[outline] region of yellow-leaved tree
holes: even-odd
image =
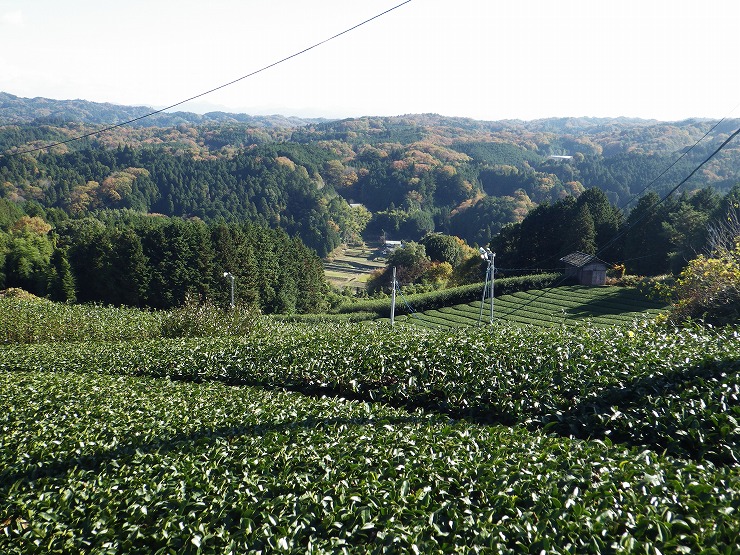
[[[691,261],[679,276],[673,289],[674,303],[668,319],[673,322],[679,322],[689,319],[699,319],[714,325],[740,324],[740,207],[736,207],[728,215],[727,220],[719,227],[710,227],[710,240],[711,254],[699,256]]]

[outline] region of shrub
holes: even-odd
[[[256,315],[254,309],[239,305],[231,309],[226,310],[211,303],[197,303],[189,300],[184,306],[162,313],[161,331],[162,337],[176,338],[181,337],[202,337],[235,336],[247,335],[252,328]]]
[[[740,238],[737,238],[734,250],[721,249],[710,257],[700,256],[690,262],[679,276],[673,289],[675,300],[669,319],[675,323],[689,319],[698,319],[710,324],[717,325],[731,324],[740,321]]]

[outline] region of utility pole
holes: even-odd
[[[224,272],[223,275],[224,277],[229,278],[231,287],[230,303],[230,307],[232,310],[235,306],[234,296],[235,282],[235,277],[229,272]]]
[[[489,249],[488,253],[490,256],[489,268],[490,280],[490,323],[493,324],[494,318],[494,287],[495,279],[494,281],[495,267],[495,253],[492,253]]]
[[[390,316],[391,326],[394,326],[394,321],[396,298],[396,269],[395,265],[392,269],[392,292],[391,311]]]
[[[484,286],[480,309],[479,320],[479,324],[482,319],[483,309],[485,299],[490,279],[490,316],[489,323],[493,324],[494,318],[494,296],[495,292],[494,287],[494,283],[495,263],[494,265],[495,254],[490,249],[480,247],[479,251],[481,259],[487,261],[488,263],[486,271],[486,281]]]

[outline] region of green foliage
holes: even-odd
[[[467,154],[473,159],[493,165],[506,165],[519,166],[526,162],[537,162],[542,160],[541,155],[527,150],[510,143],[492,142],[468,142],[454,144],[453,148]]]
[[[39,295],[45,295],[47,291],[47,281],[50,270],[50,263],[54,247],[49,237],[45,231],[36,230],[30,227],[22,227],[11,232],[5,241],[4,269],[6,286],[22,288]]]
[[[597,250],[596,241],[596,231],[594,221],[587,205],[584,204],[576,209],[575,217],[570,226],[567,234],[565,238],[565,244],[572,248],[572,250],[589,254],[595,254]]]
[[[616,257],[621,253],[612,244],[621,224],[622,216],[618,209],[611,205],[603,192],[596,189],[588,189],[577,198],[567,197],[552,204],[541,204],[529,212],[520,223],[507,226],[491,241],[492,249],[497,253],[502,267],[534,267],[557,268],[561,265],[560,258],[574,251],[594,253],[599,252],[600,257]]]
[[[530,433],[520,428],[486,427],[359,402],[309,398],[284,392],[105,375],[30,372],[1,374],[0,403],[14,409],[0,414],[0,423],[6,431],[0,451],[0,549],[7,554],[87,552],[280,552],[291,553],[351,551],[355,553],[396,552],[451,553],[494,552],[605,553],[615,549],[651,552],[731,552],[736,544],[739,479],[733,470],[665,458],[649,451],[628,450],[605,441],[588,443]]]
[[[586,322],[595,326],[622,326],[645,320],[662,317],[666,305],[659,301],[652,301],[640,292],[622,287],[609,287],[599,288],[580,286],[561,286],[545,290],[533,290],[497,295],[494,304],[494,321],[543,327],[574,326],[582,325]],[[480,297],[477,301],[410,313],[403,307],[397,310],[398,320],[410,324],[435,328],[474,327],[488,322],[490,317],[490,302],[486,301],[481,309]],[[482,298],[482,285],[478,285],[478,291]]]
[[[65,252],[55,248],[50,260],[46,288],[49,298],[54,301],[67,302],[74,302],[76,299],[74,274]]]
[[[362,118],[297,127],[310,122],[282,117],[258,118],[223,113],[158,115],[135,126],[38,154],[0,158],[1,196],[31,200],[50,222],[58,223],[70,214],[82,216],[101,210],[124,209],[218,222],[249,222],[285,230],[324,257],[343,242],[357,242],[369,215],[352,213],[347,202],[362,202],[373,213],[364,237],[378,237],[384,228],[395,239],[420,240],[427,231],[441,231],[483,246],[506,225],[519,223],[536,204],[553,206],[568,196],[582,195],[594,220],[597,252],[610,245],[601,259],[630,261],[629,272],[653,275],[682,269],[703,240],[702,225],[716,200],[708,187],[723,193],[736,182],[737,154],[727,151],[702,174],[707,189],[690,192],[630,231],[623,244],[611,244],[622,218],[609,204],[625,206],[668,166],[673,166],[651,187],[661,196],[707,154],[698,146],[677,162],[675,153],[702,137],[709,128],[705,120],[674,123],[569,118],[522,122],[479,122],[426,114],[393,118]],[[138,109],[93,105],[86,111],[67,103],[13,98],[3,111],[12,123],[25,122],[0,128],[0,144],[11,150],[90,130],[85,124],[65,124],[64,116],[91,123],[101,118],[128,119]],[[511,265],[543,267],[541,252],[556,246],[535,234],[535,244],[520,241],[514,258],[531,261]],[[567,225],[544,221],[544,235],[578,234]],[[540,221],[563,217],[571,223],[575,216],[546,210],[535,215]],[[547,154],[572,154],[567,162],[547,160]],[[33,120],[44,110],[67,115]],[[728,131],[721,125],[709,133],[717,138]],[[0,213],[0,228],[8,216]],[[510,256],[501,249],[502,261]]]
[[[709,221],[719,206],[719,197],[709,189],[703,189],[692,196],[682,195],[669,211],[664,222],[662,231],[672,246],[669,256],[671,264],[671,271],[678,274],[685,266],[706,244]]]
[[[677,197],[670,197],[662,203],[656,192],[651,192],[642,197],[628,215],[625,225],[623,244],[623,253],[629,273],[652,276],[670,272],[679,273],[696,254],[705,248],[712,226],[712,222],[727,216],[726,207],[730,201],[731,192],[722,199],[708,187],[689,194],[683,194]]]
[[[593,327],[543,329],[497,326],[443,332],[368,324],[286,324],[260,317],[244,336],[178,339],[139,336],[133,341],[20,344],[0,346],[0,467],[0,550],[4,553],[173,551],[183,553],[262,550],[302,553],[309,551],[414,551],[434,553],[547,551],[552,553],[630,551],[731,552],[737,542],[740,440],[740,345],[738,329],[674,328],[631,325],[604,330]],[[212,317],[190,306],[182,325],[197,324],[210,335],[218,326]],[[122,309],[100,309],[83,317],[111,330],[103,320]],[[41,301],[36,305],[65,311],[83,308]]]
[[[675,301],[668,319],[674,322],[680,322],[689,319],[697,319],[713,325],[737,324],[740,320],[740,238],[737,238],[734,250],[720,250],[709,256],[701,255],[690,262],[677,278],[672,290]]]
[[[583,217],[587,219],[589,215],[593,221],[594,231],[594,236],[591,240],[589,228],[584,232],[594,244],[595,248],[600,252],[602,258],[616,258],[619,250],[610,246],[614,240],[623,222],[623,216],[620,210],[610,203],[603,190],[595,188],[589,188],[579,195],[577,201],[579,211],[577,220],[583,210]],[[573,225],[571,229],[571,235],[577,226]],[[587,210],[588,216],[584,211]],[[584,224],[589,227],[588,223]]]
[[[525,193],[516,197],[503,197],[487,196],[477,201],[468,208],[459,211],[450,217],[450,227],[451,233],[465,238],[472,244],[487,245],[496,234],[506,225],[518,221],[519,215],[523,215],[534,206]]]
[[[0,344],[21,343],[36,343],[84,341],[103,341],[128,340],[161,337],[161,327],[159,313],[147,312],[129,308],[104,307],[92,305],[76,305],[51,302],[45,299],[32,299],[4,296],[0,300]]]
[[[363,233],[364,238],[375,240],[379,237],[384,235],[389,239],[398,240],[402,239],[406,240],[417,241],[430,232],[434,230],[434,223],[431,215],[427,212],[420,210],[407,211],[394,208],[374,212]]]
[[[417,327],[358,324],[283,324],[260,319],[248,335],[235,338],[149,340],[132,342],[25,345],[0,347],[0,370],[71,372],[91,367],[95,372],[157,376],[180,380],[223,380],[227,383],[291,389],[310,394],[327,394],[447,413],[452,416],[482,422],[514,423],[587,438],[612,438],[683,458],[708,459],[721,464],[736,464],[740,459],[740,419],[736,409],[740,399],[740,343],[737,329],[727,328],[717,330],[664,328],[642,324],[605,328],[582,326],[539,329],[528,326],[493,326],[429,332]]]
[[[77,305],[57,303],[35,297],[1,296],[0,301],[0,344],[29,343],[122,341],[161,338],[194,337],[239,336],[248,334],[258,317],[250,307],[238,306],[232,310],[224,310],[209,303],[199,304],[190,302],[184,306],[168,311],[144,311],[132,308],[91,305]]]
[[[737,548],[740,439],[740,341],[737,328],[664,328],[625,321],[623,326],[497,326],[439,331],[411,327],[317,321],[348,317],[366,319],[368,313],[292,317],[309,321],[290,324],[196,304],[168,313],[26,301],[22,305],[2,300],[0,356],[0,550],[5,553],[136,552],[187,553],[211,552],[624,553],[733,553]],[[604,198],[615,204],[647,184],[676,152],[708,130],[708,121],[689,121],[678,124],[568,118],[530,122],[477,122],[431,115],[356,119],[291,129],[240,127],[238,115],[159,115],[177,129],[135,128],[45,154],[0,159],[0,196],[39,200],[25,205],[26,215],[44,217],[57,228],[48,258],[39,287],[64,292],[64,255],[68,256],[79,292],[132,287],[114,302],[133,303],[206,294],[222,305],[228,294],[221,272],[237,274],[238,299],[270,311],[318,311],[322,288],[319,258],[282,232],[197,223],[137,222],[99,213],[100,223],[64,224],[59,207],[110,205],[200,218],[209,222],[245,220],[282,228],[322,254],[356,230],[337,192],[426,232],[431,221],[446,232],[475,212],[480,191],[514,198],[480,202],[480,221],[520,221],[529,198],[545,207],[499,236],[502,250],[534,263],[556,254],[575,214],[587,204],[600,250],[620,221]],[[699,194],[669,200],[656,211],[647,200],[628,216],[637,224],[619,247],[630,272],[653,273],[679,268],[698,243],[715,199]],[[482,284],[418,296],[411,304],[427,308],[430,327],[466,321],[466,312],[443,308],[455,298],[478,301]],[[2,150],[70,135],[62,119],[50,118],[43,125],[2,127]],[[689,267],[705,282],[685,278],[693,294],[735,268],[706,258]],[[68,104],[55,110],[21,101],[26,118],[49,112],[100,118],[104,108]],[[706,181],[728,188],[737,160],[729,153],[705,172]],[[533,324],[549,309],[542,296],[518,292]],[[573,164],[539,162],[540,154],[574,152]],[[497,279],[497,293],[544,286]],[[606,192],[601,199],[594,191],[558,205],[561,195],[597,186]],[[584,303],[573,288],[558,301],[569,311]],[[387,314],[389,300],[354,307]],[[671,170],[683,177],[694,153]],[[492,163],[516,164],[516,171],[500,172]],[[182,251],[186,269],[164,247]],[[471,145],[466,154],[447,148]]]
[[[65,249],[75,279],[78,301],[165,309],[183,305],[189,297],[226,306],[229,302],[230,290],[223,276],[224,270],[235,275],[236,297],[239,302],[264,312],[316,312],[324,309],[327,288],[320,260],[317,255],[298,240],[289,238],[283,230],[271,230],[247,224],[206,224],[200,221],[139,216],[130,220],[111,218],[107,224],[93,218],[66,221],[55,229],[61,248]]]
[[[398,283],[405,285],[420,282],[432,265],[431,261],[427,255],[423,244],[410,241],[394,249],[388,256],[386,268],[381,272],[373,274],[367,283],[367,292],[374,293],[383,290],[390,290],[392,286],[393,268],[396,267],[396,279]]]
[[[355,244],[362,243],[362,236],[373,215],[362,205],[348,206],[335,198],[333,202],[336,203],[336,213],[338,214],[337,223],[343,231],[343,242],[350,245]]]
[[[356,312],[336,313],[302,314],[280,315],[274,315],[270,317],[281,322],[289,322],[309,324],[321,324],[335,322],[360,322],[374,320],[378,318],[378,314],[374,312],[361,311]]]
[[[21,218],[24,214],[23,210],[19,207],[17,203],[11,202],[4,198],[0,198],[0,231],[8,231],[15,222]]]
[[[399,281],[413,282],[415,278],[421,275],[426,268],[430,261],[423,244],[412,242],[407,242],[393,251],[388,257],[388,266],[398,266],[399,270]],[[402,275],[407,274],[405,278]]]
[[[177,157],[164,150],[148,149],[120,149],[95,149],[64,154],[46,153],[33,162],[33,169],[26,168],[23,162],[0,161],[0,177],[25,184],[23,173],[36,174],[45,183],[44,204],[62,206],[71,214],[86,216],[96,210],[125,208],[143,212],[158,212],[169,216],[198,217],[205,220],[250,221],[260,224],[280,227],[292,235],[297,235],[322,257],[339,245],[341,229],[337,230],[335,221],[344,222],[337,214],[330,213],[330,199],[336,196],[332,191],[320,189],[303,166],[297,166],[290,159],[264,156],[267,152],[243,153],[234,158],[196,159],[189,157]],[[312,149],[295,145],[291,150],[295,158],[303,158],[294,152],[303,152]]]
[[[495,237],[491,242],[491,247],[498,256],[497,265],[504,267],[534,267],[555,268],[559,266],[559,258],[573,251],[571,244],[565,242],[577,205],[576,200],[570,196],[552,205],[542,204],[531,210],[520,224],[515,224],[508,229],[507,233],[516,235],[503,243],[499,237]]]
[[[710,221],[715,218],[722,205],[720,197],[709,188],[662,200],[654,190],[641,197],[624,222],[621,212],[609,202],[605,193],[597,189],[587,189],[577,199],[567,197],[552,204],[541,204],[529,212],[521,222],[504,226],[491,241],[491,247],[498,254],[501,267],[533,267],[558,268],[560,258],[574,251],[594,253],[608,262],[624,261],[625,268],[631,274],[653,276],[680,271],[694,254],[702,249],[711,233]]]
[[[247,306],[239,305],[225,310],[210,303],[199,303],[188,301],[185,305],[160,314],[161,335],[166,338],[240,336],[248,335],[254,326],[256,315],[253,309]]]
[[[10,235],[0,230],[0,290],[5,288],[6,275],[5,277],[6,264],[6,257],[9,247]]]

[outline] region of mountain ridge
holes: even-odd
[[[193,124],[214,122],[235,123],[244,123],[266,127],[297,127],[310,124],[322,123],[330,120],[322,118],[302,118],[295,116],[284,116],[279,114],[262,116],[215,111],[202,114],[182,111],[170,112],[160,112],[154,108],[146,106],[131,106],[109,103],[95,102],[81,99],[67,100],[59,100],[42,97],[27,98],[0,91],[0,125],[37,123],[42,124],[50,123],[55,124],[72,122],[93,125],[118,125],[137,119],[131,125],[141,127],[167,127],[185,123]]]
[[[715,121],[708,118],[697,117],[674,121],[628,117],[565,116],[531,119],[508,118],[499,120],[482,120],[461,116],[449,116],[433,113],[413,113],[390,116],[366,116],[342,118],[311,118],[279,114],[257,115],[217,110],[202,114],[186,111],[160,112],[155,108],[143,105],[136,106],[76,99],[61,100],[42,97],[21,97],[0,90],[0,125],[16,124],[73,122],[97,125],[120,125],[133,119],[142,118],[131,125],[148,127],[169,126],[185,123],[195,124],[216,122],[249,124],[268,127],[297,127],[377,119],[402,122],[412,120],[418,123],[437,123],[441,121],[468,126],[475,123],[484,128],[517,128],[525,126],[531,130],[572,133],[578,134],[578,130],[593,130],[615,125],[648,126],[663,124],[681,125]]]

